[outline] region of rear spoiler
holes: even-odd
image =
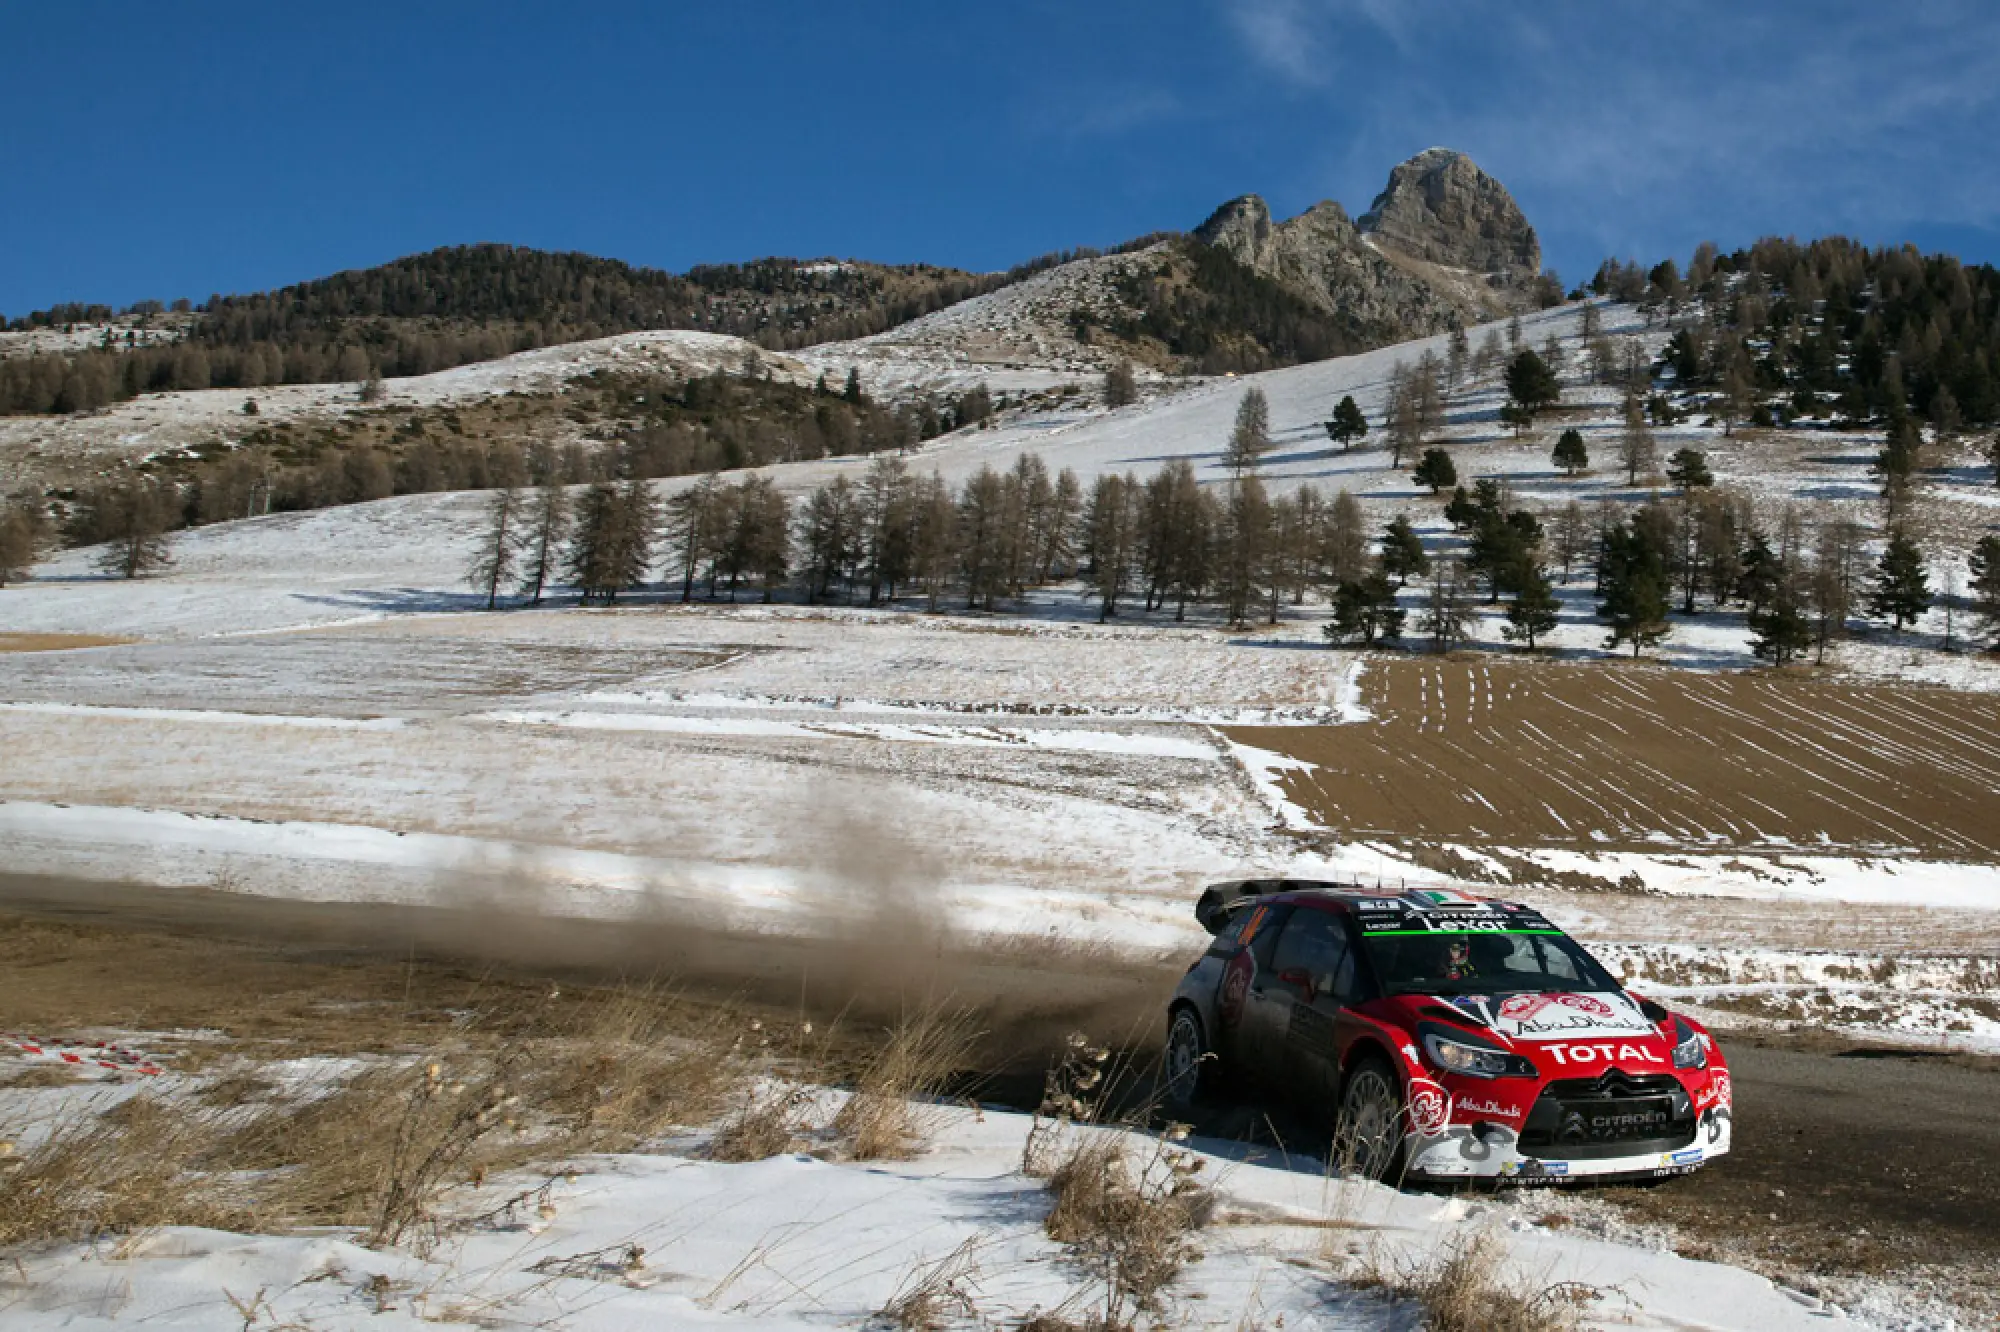
[[[1195,907],[1196,919],[1210,935],[1219,934],[1227,925],[1233,913],[1261,894],[1265,888],[1256,881],[1234,881],[1212,885],[1204,889]]]

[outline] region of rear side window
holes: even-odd
[[[1277,904],[1255,908],[1251,921],[1246,922],[1242,940],[1248,946],[1260,969],[1271,968],[1275,948],[1287,917],[1292,914],[1293,909],[1290,905]]]
[[[1325,1000],[1336,1004],[1350,999],[1355,992],[1355,963],[1342,918],[1332,913],[1310,909],[1297,911],[1287,924],[1277,945],[1272,966],[1280,975],[1296,971],[1305,973],[1309,977],[1315,1002]]]

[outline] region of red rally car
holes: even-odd
[[[1489,1179],[1544,1183],[1577,1178],[1654,1178],[1690,1172],[1730,1150],[1732,1097],[1729,1074],[1719,1049],[1702,1026],[1626,989],[1584,949],[1528,906],[1445,891],[1383,891],[1317,881],[1255,880],[1216,885],[1203,893],[1196,914],[1216,940],[1181,981],[1169,1006],[1165,1090],[1168,1107],[1182,1114],[1226,1079],[1290,1098],[1332,1122],[1337,1153],[1370,1178],[1437,1182]]]

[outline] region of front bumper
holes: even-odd
[[[1614,1072],[1588,1085],[1581,1080],[1547,1082],[1516,1114],[1496,1114],[1491,1082],[1477,1089],[1428,1086],[1450,1097],[1446,1114],[1424,1113],[1427,1097],[1413,1096],[1412,1131],[1405,1137],[1406,1176],[1413,1181],[1446,1183],[1476,1179],[1531,1184],[1557,1183],[1572,1179],[1651,1179],[1691,1173],[1731,1149],[1732,1114],[1727,1073],[1713,1078],[1705,1072],[1681,1085],[1682,1096],[1670,1099],[1659,1090],[1674,1085],[1666,1076],[1628,1079]],[[1618,1110],[1643,1111],[1657,1103],[1673,1111],[1668,1119],[1655,1123],[1643,1114],[1617,1114]]]

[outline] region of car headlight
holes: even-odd
[[[1681,1069],[1698,1069],[1706,1067],[1708,1060],[1706,1043],[1698,1033],[1677,1018],[1673,1021],[1677,1040],[1673,1052],[1674,1067]]]
[[[1432,1064],[1444,1072],[1482,1078],[1515,1077],[1536,1077],[1540,1074],[1529,1059],[1480,1042],[1450,1033],[1448,1029],[1424,1022],[1419,1028],[1425,1050]]]

